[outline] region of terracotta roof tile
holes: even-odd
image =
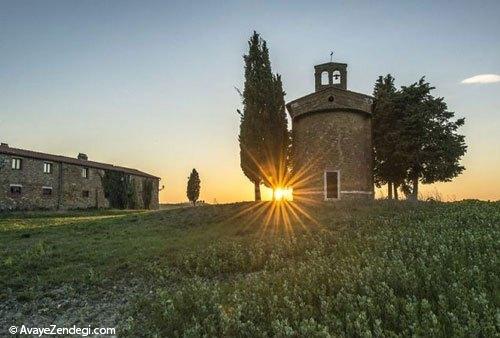
[[[136,169],[128,168],[109,164],[74,158],[63,156],[37,152],[29,150],[14,148],[4,145],[0,145],[0,154],[4,154],[50,161],[59,162],[77,165],[94,168],[106,170],[112,170],[122,172],[129,174],[134,175],[151,178],[160,179],[159,177],[140,171]]]

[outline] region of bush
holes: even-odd
[[[149,209],[151,208],[151,204],[153,193],[153,181],[150,179],[144,179],[143,183],[142,198],[144,206],[145,209]]]
[[[101,176],[102,185],[106,197],[109,202],[110,207],[120,209],[137,209],[137,194],[133,180],[131,176],[121,172],[109,170],[105,170],[104,175]]]

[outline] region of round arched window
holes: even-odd
[[[321,74],[321,84],[324,85],[328,85],[329,83],[329,78],[328,73],[327,71],[323,71]]]
[[[332,74],[332,78],[333,84],[340,84],[341,82],[341,74],[339,70],[335,70]]]

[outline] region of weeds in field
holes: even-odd
[[[271,227],[262,226],[266,216],[255,217],[255,213],[244,213],[249,204],[222,205],[154,212],[136,212],[96,211],[94,215],[77,212],[69,215],[41,213],[21,217],[17,214],[0,215],[0,322],[6,316],[5,323],[37,317],[36,310],[47,316],[47,295],[66,305],[57,310],[49,308],[54,321],[63,315],[66,321],[83,323],[81,308],[71,307],[66,301],[76,297],[100,299],[85,310],[87,318],[103,319],[101,313],[105,308],[108,314],[136,295],[134,304],[117,317],[109,316],[123,336],[367,336],[499,336],[500,310],[500,266],[498,260],[500,249],[500,204],[474,201],[447,203],[433,201],[417,204],[375,202],[371,204],[336,203],[326,206],[317,205],[306,210],[318,222],[310,223],[307,218],[283,228],[275,224]]]
[[[123,333],[130,336],[141,334],[163,336],[331,336],[496,336],[499,331],[498,286],[500,282],[498,260],[500,237],[500,209],[497,203],[487,211],[484,205],[471,202],[450,205],[436,204],[414,209],[393,218],[375,217],[359,226],[336,231],[332,229],[302,234],[296,237],[271,238],[259,237],[239,242],[218,242],[184,256],[175,262],[180,280],[175,288],[160,288],[154,300],[139,300],[129,313],[130,319]]]

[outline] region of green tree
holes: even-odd
[[[460,164],[461,157],[465,154],[467,149],[464,136],[458,133],[458,128],[464,125],[465,118],[454,119],[455,113],[449,111],[443,97],[436,98],[430,94],[434,88],[422,77],[418,82],[406,87],[402,87],[396,102],[396,110],[403,116],[402,120],[399,147],[405,154],[406,173],[404,190],[410,200],[418,200],[419,182],[426,184],[442,181],[449,181],[460,174],[466,168]]]
[[[464,118],[454,119],[455,114],[449,111],[443,98],[437,98],[431,95],[431,90],[436,89],[422,78],[417,82],[409,86],[404,86],[399,90],[395,90],[394,79],[390,74],[385,77],[379,77],[375,85],[374,93],[375,101],[373,109],[374,180],[377,185],[388,184],[388,194],[391,199],[393,190],[396,198],[399,185],[410,200],[418,200],[419,181],[426,184],[442,181],[449,181],[458,175],[465,169],[459,162],[467,149],[464,136],[458,133],[458,128],[464,125]]]
[[[187,196],[190,202],[191,201],[195,206],[196,204],[197,199],[198,200],[200,192],[200,183],[201,183],[198,172],[194,169],[193,169],[188,179],[187,188]]]
[[[105,170],[103,175],[101,176],[101,180],[104,192],[107,199],[109,201],[110,207],[119,209],[134,208],[135,204],[130,202],[133,200],[135,194],[135,190],[132,185],[129,177],[125,173],[117,171],[111,170]]]
[[[404,154],[399,148],[399,142],[401,131],[401,115],[395,108],[395,102],[398,93],[394,84],[394,78],[390,73],[384,77],[380,76],[376,81],[373,95],[375,99],[373,107],[372,131],[374,154],[374,182],[379,187],[385,184],[388,186],[388,198],[393,199],[393,192],[396,199],[398,198],[398,187],[404,180],[405,176],[405,172],[403,163],[404,159]]]
[[[143,183],[142,198],[145,210],[146,209],[150,209],[151,207],[151,203],[153,195],[153,183],[152,179],[145,179]]]
[[[127,175],[125,178],[127,195],[126,204],[128,209],[137,209],[138,205],[137,204],[137,198],[138,198],[134,181],[131,177]]]
[[[255,31],[249,41],[249,53],[244,55],[245,69],[245,81],[243,93],[241,94],[243,102],[243,112],[237,110],[241,118],[239,138],[240,150],[240,162],[242,170],[255,187],[255,200],[260,201],[260,184],[263,183],[269,187],[275,188],[285,183],[288,170],[288,152],[290,141],[285,110],[284,93],[280,76],[272,73],[268,50],[266,42]]]

